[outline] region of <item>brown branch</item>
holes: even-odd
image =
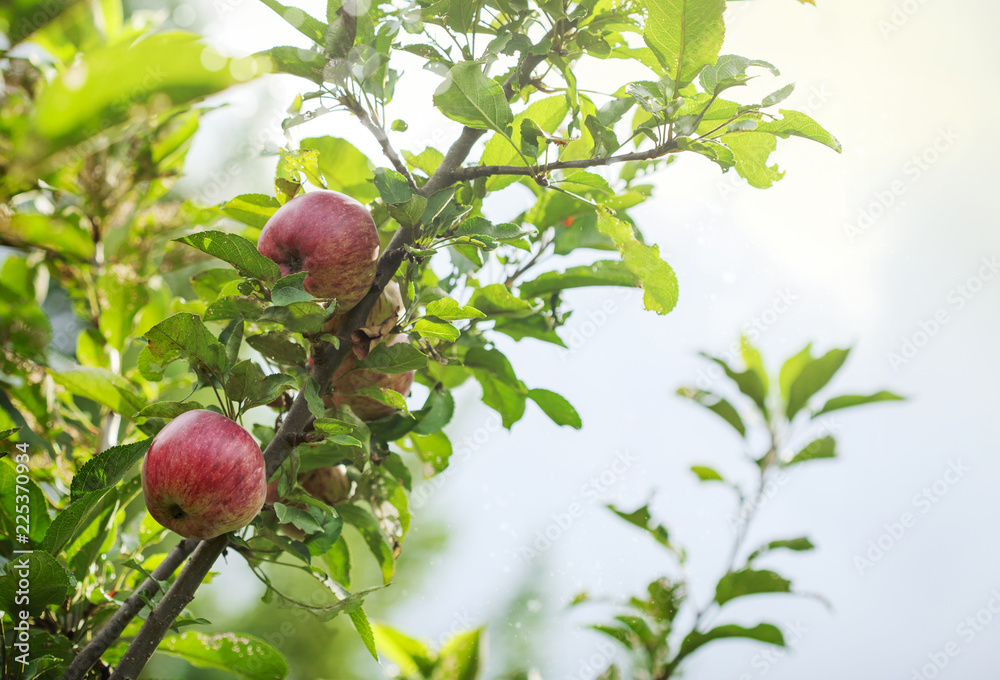
[[[542,178],[548,173],[555,170],[585,168],[600,166],[605,166],[621,162],[651,160],[679,150],[676,141],[673,140],[646,151],[623,154],[615,156],[554,162],[538,166],[475,166],[457,169],[450,174],[451,181],[457,182],[495,175],[519,175]]]
[[[179,575],[162,599],[152,611],[111,676],[111,680],[133,680],[138,677],[146,663],[161,641],[166,631],[193,598],[194,594],[217,559],[229,542],[228,534],[220,536],[200,543]]]
[[[417,187],[407,167],[392,146],[383,127],[374,120],[364,106],[350,95],[345,95],[341,101],[348,109],[358,117],[360,121],[374,136],[382,149],[384,154],[391,162],[397,171],[403,175],[412,190],[417,191]]]
[[[62,680],[80,680],[99,659],[109,646],[115,643],[123,631],[144,605],[142,595],[150,596],[160,588],[158,581],[163,581],[170,577],[185,559],[193,552],[199,541],[186,539],[178,543],[154,570],[151,575],[153,579],[147,578],[133,594],[126,600],[105,625],[75,657],[63,676]]]

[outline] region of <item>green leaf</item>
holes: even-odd
[[[715,63],[724,38],[723,12],[725,8],[725,0],[678,0],[674,2],[664,2],[660,0],[642,0],[641,4],[647,12],[644,34],[645,42],[653,52],[669,77],[676,83],[675,92],[690,83],[706,65]]]
[[[40,91],[30,121],[30,134],[26,136],[30,149],[20,148],[13,154],[29,160],[37,157],[38,149],[49,153],[80,142],[127,121],[138,112],[170,109],[218,92],[238,82],[232,73],[243,71],[251,77],[261,71],[255,59],[237,60],[227,59],[202,43],[197,35],[176,31],[145,34],[142,40],[122,40],[85,52],[72,68],[63,70]],[[207,69],[205,64],[213,64],[217,68]]]
[[[733,153],[736,163],[735,167],[738,174],[749,182],[752,187],[763,189],[768,188],[776,181],[780,180],[784,176],[784,172],[780,171],[777,165],[767,165],[767,161],[770,155],[776,148],[776,139],[774,135],[754,130],[745,130],[722,135],[721,140],[729,149]]]
[[[273,305],[284,306],[297,302],[311,301],[314,297],[304,289],[304,281],[309,272],[298,272],[282,278],[276,282],[271,291],[271,301]]]
[[[787,404],[785,411],[787,417],[790,421],[799,411],[807,405],[809,399],[826,385],[841,367],[849,354],[850,349],[833,349],[821,357],[811,360],[804,364],[801,370],[792,382],[789,388]]]
[[[152,442],[151,437],[135,442],[112,447],[102,452],[83,465],[73,478],[71,485],[71,498],[74,502],[91,492],[113,486],[137,463],[142,459]]]
[[[473,216],[463,221],[455,232],[455,237],[468,237],[479,236],[486,237],[495,241],[514,243],[518,242],[535,231],[530,225],[519,225],[511,223],[495,224],[480,216]]]
[[[813,441],[796,454],[791,460],[783,464],[787,466],[817,459],[831,458],[836,457],[836,443],[833,437],[827,436]]]
[[[148,405],[133,415],[134,418],[156,418],[171,419],[187,411],[199,409],[203,409],[204,406],[196,402],[161,401]]]
[[[748,564],[761,555],[768,552],[779,549],[785,549],[800,552],[812,550],[816,547],[807,537],[798,537],[800,538],[778,540],[772,541],[754,551],[747,559]]]
[[[284,5],[276,0],[261,0],[261,2],[271,9],[290,25],[319,46],[324,46],[327,32],[327,25],[296,7]]]
[[[17,517],[22,516],[26,513],[18,512],[19,506],[27,506],[27,535],[34,546],[41,543],[50,525],[50,519],[44,493],[30,477],[30,469],[19,473],[15,462],[8,457],[0,461],[0,515],[5,526],[5,533],[13,538],[15,534],[24,535],[24,520],[18,521]],[[17,483],[20,475],[22,483]],[[27,494],[27,504],[23,501]]]
[[[747,628],[734,624],[729,624],[716,627],[705,633],[694,631],[687,635],[682,642],[679,655],[686,656],[702,646],[715,640],[729,638],[742,638],[755,640],[781,647],[785,646],[784,638],[780,630],[774,625],[761,623],[752,628]]]
[[[572,288],[594,286],[611,286],[640,287],[640,282],[622,261],[601,260],[589,265],[571,267],[562,272],[545,272],[533,280],[520,283],[518,287],[522,297],[537,297]]]
[[[374,183],[383,201],[387,204],[404,204],[414,196],[413,191],[402,174],[394,170],[383,168],[379,168],[375,170]]]
[[[270,332],[259,335],[249,336],[246,341],[249,345],[264,356],[275,361],[280,364],[291,365],[304,365],[307,359],[305,349],[298,343],[291,340],[282,333]]]
[[[279,266],[266,257],[260,254],[254,244],[241,236],[217,231],[205,231],[172,240],[189,245],[230,264],[243,276],[258,279],[270,285],[280,277]]]
[[[785,139],[791,136],[797,136],[818,142],[840,153],[843,148],[838,140],[815,121],[806,114],[791,110],[779,109],[782,119],[763,122],[759,123],[756,128],[757,133],[769,133]]]
[[[373,386],[360,389],[355,394],[369,398],[394,409],[409,413],[404,396],[394,390],[384,387]]]
[[[426,435],[410,434],[410,441],[420,460],[435,474],[442,473],[448,466],[454,450],[450,440],[445,433],[440,430],[431,434]]]
[[[772,571],[746,568],[738,571],[728,573],[718,582],[715,597],[715,602],[722,605],[736,598],[748,595],[768,593],[791,593],[791,582]]]
[[[746,437],[746,428],[738,411],[726,400],[712,393],[688,387],[678,389],[678,394],[707,408],[728,422],[741,436]]]
[[[0,579],[0,608],[12,616],[19,611],[26,610],[31,617],[40,616],[49,605],[61,605],[67,596],[70,587],[74,584],[66,570],[53,556],[41,551],[35,551],[30,554],[18,555],[4,565],[4,574]],[[24,577],[30,584],[30,596],[26,602],[18,596],[19,582]],[[25,565],[27,569],[21,569],[19,565]]]
[[[318,167],[329,189],[341,192],[351,196],[364,203],[370,202],[380,195],[372,182],[374,175],[374,166],[365,155],[349,142],[340,138],[327,136],[303,139],[299,147],[303,149],[313,149],[319,151]]]
[[[364,361],[358,362],[360,368],[371,370],[381,373],[399,374],[421,369],[427,364],[427,357],[411,344],[401,342],[391,345],[381,343],[375,346]]]
[[[328,61],[323,56],[317,52],[291,46],[277,46],[254,54],[260,56],[268,58],[271,62],[274,71],[298,76],[309,80],[318,85],[322,85],[324,81],[323,71]]]
[[[18,432],[22,428],[19,426],[16,427],[0,430],[0,441],[6,440]]]
[[[725,481],[721,474],[712,468],[705,466],[692,466],[690,469],[698,478],[701,482],[716,481],[723,482]]]
[[[321,332],[330,312],[317,303],[310,301],[300,301],[281,306],[274,306],[264,309],[259,320],[274,322],[282,325],[290,331],[307,334],[315,334]]]
[[[648,503],[631,512],[625,512],[612,505],[605,506],[619,517],[629,523],[644,530],[648,533],[659,543],[672,551],[677,551],[670,541],[667,528],[661,524],[653,524],[652,516],[649,510]]]
[[[351,586],[351,558],[350,549],[345,539],[342,534],[331,548],[324,554],[321,557],[326,567],[328,573],[333,580],[347,588]]]
[[[413,429],[416,434],[427,435],[436,433],[449,423],[454,414],[455,406],[454,398],[449,390],[440,383],[430,390],[426,402],[420,410],[412,412],[417,421]]]
[[[779,71],[774,65],[762,60],[752,60],[736,55],[723,55],[718,57],[714,64],[704,67],[699,76],[699,82],[706,93],[717,95],[730,87],[745,84],[750,78],[746,76],[747,69],[751,67],[758,67],[766,69],[774,76],[780,75]]]
[[[741,372],[735,372],[724,360],[704,354],[702,355],[710,359],[723,368],[728,378],[734,382],[742,393],[752,400],[766,417],[768,412],[766,401],[767,393],[765,383],[759,372],[751,369]]]
[[[513,123],[514,117],[502,88],[498,83],[483,74],[482,65],[476,62],[461,62],[451,68],[445,80],[434,93],[433,100],[435,105],[448,117],[467,126],[480,129],[492,129],[505,136],[509,135],[508,128]]]
[[[373,630],[363,609],[359,607],[350,612],[349,615],[355,628],[365,647],[376,661],[378,661],[378,654],[376,648]]]
[[[361,534],[380,566],[384,584],[388,583],[393,576],[395,565],[391,546],[387,542],[380,528],[378,520],[366,510],[359,506],[351,504],[346,504],[338,508],[345,522],[355,527]]]
[[[887,391],[881,391],[871,395],[845,395],[832,398],[826,402],[822,408],[814,414],[814,417],[840,409],[884,401],[899,401],[905,398]]]
[[[75,395],[90,399],[130,419],[134,413],[144,405],[143,400],[134,393],[134,389],[129,381],[117,374],[102,368],[80,366],[72,370],[60,372],[49,371],[53,381]]]
[[[203,316],[205,321],[215,321],[237,319],[249,319],[253,320],[258,318],[263,307],[263,303],[254,297],[239,295],[232,295],[223,297],[209,304]]]
[[[213,668],[234,675],[242,680],[281,680],[287,676],[289,668],[286,661],[279,651],[262,640],[240,633],[212,633],[187,632],[180,635],[169,636],[163,639],[156,651],[180,658],[199,668]]]
[[[227,201],[222,205],[221,210],[225,215],[242,223],[258,228],[263,228],[272,215],[276,212],[280,205],[274,197],[262,194],[243,194]]]
[[[483,628],[458,633],[448,640],[442,647],[438,656],[438,666],[439,672],[434,674],[434,677],[450,680],[475,680],[479,678],[482,664],[481,643]]]
[[[535,311],[535,306],[530,302],[513,295],[508,288],[501,283],[487,285],[475,291],[470,301],[471,306],[481,311],[490,317],[508,317],[519,318],[531,316]]]
[[[622,260],[626,268],[634,274],[641,283],[644,290],[644,304],[646,309],[661,314],[665,314],[672,310],[678,300],[678,285],[676,276],[672,268],[659,257],[658,247],[645,245],[636,238],[631,225],[622,221],[605,211],[601,211],[598,217],[598,227],[601,232],[611,238],[622,255]]]
[[[466,319],[479,319],[486,318],[485,314],[471,306],[460,306],[456,300],[445,296],[430,303],[426,306],[426,314],[440,319],[446,321],[450,321]]]
[[[523,125],[525,121],[531,120],[536,127],[549,134],[554,133],[565,118],[569,110],[569,104],[565,95],[557,95],[535,101],[523,111],[514,116],[511,122],[512,132],[510,142],[504,135],[499,133],[490,137],[484,148],[480,163],[484,165],[507,165],[524,166],[524,161],[518,153],[518,149],[523,147]],[[487,179],[486,184],[487,190],[495,191],[517,181],[517,176],[494,176]]]
[[[794,82],[773,92],[765,97],[762,101],[761,106],[763,107],[767,107],[775,105],[787,99],[793,92],[795,88]],[[837,144],[839,148],[839,142]]]
[[[386,658],[399,667],[401,676],[427,678],[431,676],[436,664],[432,654],[425,643],[410,637],[395,629],[385,624],[376,623],[372,626],[376,646]]]
[[[787,403],[789,396],[791,385],[800,374],[804,366],[812,360],[811,349],[811,343],[805,346],[802,350],[785,361],[780,370],[779,375],[779,383],[783,402]]]
[[[99,517],[106,508],[106,499],[113,503],[116,499],[114,489],[109,487],[90,492],[73,502],[56,516],[46,533],[41,548],[50,554],[57,555],[68,545],[83,533],[95,519]]]
[[[500,319],[494,326],[494,330],[507,335],[517,341],[530,337],[565,348],[567,347],[564,341],[560,338],[555,329],[555,321],[550,317],[538,315],[526,318]]]
[[[575,429],[579,429],[583,426],[580,417],[568,400],[556,393],[548,390],[536,388],[528,391],[528,397],[534,401],[552,421],[561,426],[567,425]]]
[[[227,360],[226,349],[208,329],[199,317],[191,313],[181,312],[171,316],[150,329],[145,335],[150,353],[163,367],[179,358],[186,358],[191,364],[219,375],[224,373]]]
[[[452,342],[458,339],[461,333],[458,328],[449,323],[441,321],[436,321],[427,317],[425,317],[417,320],[412,329],[422,337],[439,338],[446,341]]]
[[[310,413],[316,418],[322,418],[325,414],[325,405],[320,394],[320,387],[317,381],[310,375],[306,380],[303,387],[304,397],[307,403]]]

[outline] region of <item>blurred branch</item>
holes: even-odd
[[[129,596],[106,624],[75,657],[63,676],[61,680],[80,680],[99,659],[109,646],[116,642],[126,627],[144,606],[143,595],[150,596],[161,588],[159,581],[167,580],[194,550],[200,542],[186,538],[174,547],[152,573],[130,597]]]

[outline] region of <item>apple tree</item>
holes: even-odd
[[[365,596],[391,582],[409,528],[412,469],[431,477],[447,469],[452,448],[445,430],[455,410],[455,389],[470,383],[510,429],[533,401],[557,426],[582,427],[580,416],[552,385],[527,385],[495,343],[497,335],[563,345],[559,330],[571,313],[562,291],[597,286],[639,287],[646,310],[667,315],[678,301],[678,280],[628,212],[653,196],[648,178],[684,157],[700,156],[762,189],[783,176],[768,159],[780,139],[802,137],[839,151],[839,142],[808,115],[777,107],[793,90],[768,61],[722,54],[725,0],[582,0],[450,0],[385,3],[331,0],[321,18],[272,0],[261,1],[308,40],[309,48],[279,45],[248,57],[228,58],[151,14],[125,15],[121,4],[19,1],[0,9],[5,44],[0,59],[0,244],[9,249],[0,274],[4,457],[1,466],[4,575],[0,582],[5,638],[31,649],[30,658],[11,645],[3,671],[11,677],[136,678],[155,650],[252,678],[284,678],[288,665],[275,648],[246,635],[206,635],[186,609],[221,554],[238,555],[268,587],[268,602],[307,610],[323,622],[344,613],[374,656],[375,632],[362,607]],[[206,206],[172,191],[203,115],[220,115],[199,102],[240,83],[278,73],[299,77],[302,92],[290,105],[271,187]],[[135,471],[156,440],[195,421],[195,412],[230,419],[259,444],[265,475],[253,481],[249,525],[192,531],[176,521],[181,502],[160,513],[150,501],[170,489]],[[403,67],[438,74],[432,113],[460,124],[455,140],[445,148],[397,149],[406,118],[388,118]],[[581,58],[627,61],[649,74],[599,95],[577,86]],[[353,115],[383,153],[368,158],[354,139],[296,135],[302,122]],[[380,566],[382,586],[355,588],[344,526],[358,532]],[[517,182],[534,197],[530,207],[506,223],[489,220],[483,201]],[[313,580],[309,598],[277,588],[269,574],[278,569],[295,569]],[[739,88],[755,77],[776,78],[774,91],[760,101],[740,101]],[[192,456],[184,472],[197,484],[214,459]],[[204,494],[225,491],[225,480],[204,485]],[[30,598],[20,601],[21,582],[30,583]]]

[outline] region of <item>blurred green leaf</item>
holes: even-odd
[[[780,630],[775,625],[762,623],[752,628],[748,628],[733,624],[718,626],[704,633],[694,631],[687,635],[682,642],[679,654],[685,657],[697,649],[715,640],[730,638],[738,638],[751,639],[781,647],[785,646],[784,638]]]
[[[800,463],[815,459],[832,458],[836,456],[836,443],[833,437],[828,436],[816,440],[812,442],[795,455],[791,460],[783,464],[787,466]]]
[[[678,394],[707,408],[721,417],[735,429],[741,436],[746,437],[746,428],[738,411],[726,400],[712,393],[688,387],[678,389]]]
[[[849,354],[850,349],[833,349],[821,357],[806,362],[799,373],[790,384],[785,412],[788,419],[793,419],[798,412],[807,405],[809,399],[826,385],[841,367]]]
[[[828,400],[820,410],[814,414],[813,418],[836,410],[885,401],[898,401],[906,399],[889,391],[881,391],[871,395],[847,395],[835,397]]]
[[[718,582],[714,599],[717,604],[722,605],[736,598],[748,595],[768,593],[786,593],[791,592],[791,583],[773,571],[746,569],[728,573]]]
[[[561,426],[568,426],[579,430],[582,426],[581,418],[569,401],[557,393],[543,389],[535,388],[528,391],[527,396],[534,401],[553,422]]]
[[[158,652],[180,658],[199,668],[212,668],[232,674],[243,680],[281,680],[287,676],[289,668],[286,661],[279,651],[264,641],[241,633],[211,633],[187,632],[182,634],[165,637],[157,648]]]

